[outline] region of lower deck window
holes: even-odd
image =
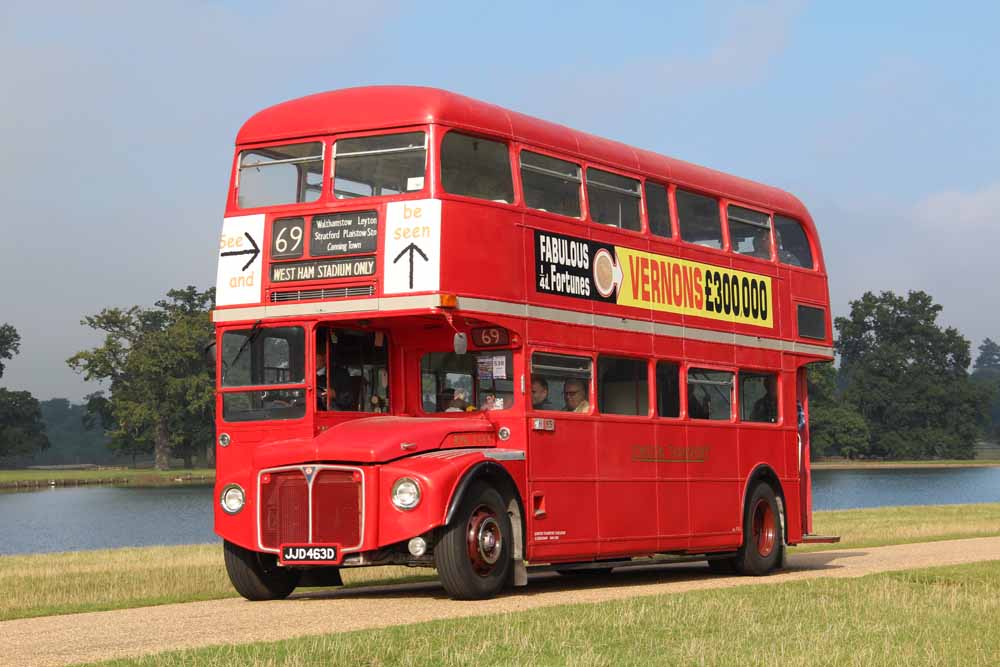
[[[510,351],[499,350],[457,354],[453,352],[433,352],[425,354],[421,360],[421,387],[423,412],[430,413],[470,412],[478,410],[506,410],[514,405],[513,356]]]
[[[688,372],[688,378],[687,382],[688,414],[690,418],[695,419],[729,421],[732,415],[733,372],[691,368]]]
[[[558,410],[582,414],[590,412],[590,386],[592,363],[591,358],[545,353],[535,353],[532,358],[531,370],[532,384],[532,407],[537,410]]]
[[[599,357],[598,362],[598,389],[599,409],[601,413],[628,415],[648,415],[648,388],[647,365],[644,360],[604,357]]]
[[[777,379],[776,375],[769,373],[741,372],[739,378],[739,394],[740,416],[741,421],[767,423],[776,423],[778,419],[778,402]]]
[[[380,332],[324,327],[317,330],[316,356],[317,410],[324,411],[383,413],[389,410],[389,390],[388,347],[386,336]]]

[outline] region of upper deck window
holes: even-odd
[[[245,208],[317,201],[322,191],[323,157],[323,145],[320,141],[250,149],[241,152],[239,162],[237,206]]]
[[[646,182],[645,187],[647,214],[650,230],[655,235],[667,237],[671,237],[672,233],[669,212],[667,191],[664,186],[650,182]]]
[[[764,213],[729,204],[727,211],[731,248],[737,253],[765,259],[771,259],[770,216]]]
[[[536,209],[578,218],[581,214],[580,198],[581,172],[580,166],[574,163],[523,150],[520,158],[522,183],[526,206]]]
[[[591,218],[597,222],[635,231],[641,231],[640,214],[640,184],[638,180],[596,169],[587,168],[587,191]]]
[[[793,219],[781,216],[774,216],[776,238],[778,249],[778,258],[780,262],[794,266],[809,268],[813,268],[814,264],[808,239],[800,223]]]
[[[676,194],[676,201],[680,232],[682,240],[696,244],[718,249],[722,248],[721,226],[718,202],[713,198],[677,189]]]
[[[418,191],[424,188],[426,160],[426,132],[410,132],[405,133],[342,139],[334,142],[333,188],[337,199],[390,195]]]
[[[513,203],[513,185],[508,146],[503,143],[466,135],[450,131],[443,139],[441,147],[441,167],[442,187],[449,193],[506,203]]]

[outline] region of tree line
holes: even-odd
[[[813,364],[809,370],[810,429],[814,456],[885,459],[973,458],[975,443],[982,438],[1000,439],[1000,345],[986,338],[973,365],[969,341],[952,327],[942,327],[937,320],[942,308],[925,292],[913,291],[903,298],[888,290],[877,295],[869,292],[852,302],[849,316],[835,318],[835,348],[839,363]],[[214,289],[202,291],[192,286],[170,291],[152,307],[108,308],[84,318],[80,324],[104,334],[101,344],[73,355],[66,363],[88,381],[100,381],[106,388],[88,395],[80,406],[60,398],[39,402],[27,392],[0,389],[0,463],[33,455],[32,463],[77,463],[91,451],[94,464],[153,456],[156,468],[168,468],[171,459],[182,459],[186,466],[211,464],[214,447],[214,370],[204,362],[204,349],[215,339],[209,314],[214,306]],[[0,378],[7,360],[19,351],[20,338],[13,326],[0,325]]]

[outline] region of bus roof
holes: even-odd
[[[668,180],[673,183],[782,212],[812,222],[803,204],[794,196],[779,189],[579,131],[461,95],[435,88],[411,86],[368,86],[320,93],[284,102],[258,112],[243,125],[237,137],[237,145],[303,138],[349,131],[372,130],[436,123],[510,139],[557,152],[577,156],[627,171],[636,171]]]

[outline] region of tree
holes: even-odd
[[[842,392],[838,385],[838,370],[833,363],[812,363],[808,368],[808,384],[810,415],[810,439],[812,452],[817,456],[843,456],[849,458],[854,458],[868,454],[871,444],[871,434],[868,425],[861,414],[851,405],[843,401]]]
[[[0,377],[2,377],[5,369],[3,359],[11,360],[15,354],[19,352],[20,336],[14,327],[8,324],[0,325]]]
[[[204,363],[202,350],[214,337],[208,314],[214,303],[214,288],[201,292],[191,286],[181,290],[170,290],[165,300],[156,301],[154,308],[105,309],[98,314],[84,318],[82,324],[106,333],[102,346],[77,353],[66,362],[88,380],[102,380],[109,384],[108,396],[100,392],[88,396],[88,408],[92,416],[100,416],[111,439],[112,446],[122,452],[153,451],[157,469],[168,469],[170,453],[181,456],[190,468],[195,451],[206,452],[212,442],[214,394],[214,376]]]
[[[1000,441],[1000,345],[987,337],[979,347],[979,354],[974,365],[973,379],[984,393],[990,394],[990,406],[983,426],[987,436],[996,441]]]
[[[5,457],[24,454],[47,447],[48,443],[38,401],[27,391],[10,391],[0,387],[0,457]],[[20,337],[15,328],[7,323],[0,326],[0,378],[5,370],[1,359],[11,359],[19,351]]]
[[[870,455],[885,458],[972,458],[989,397],[969,379],[970,344],[955,328],[938,326],[937,319],[942,307],[923,291],[912,291],[905,299],[887,291],[877,296],[869,291],[852,303],[849,317],[838,317],[835,322],[839,335],[835,345],[841,359],[841,378],[844,401],[857,409],[871,430]]]
[[[975,372],[992,372],[1000,374],[1000,345],[987,337],[979,347],[979,354],[974,365]]]

